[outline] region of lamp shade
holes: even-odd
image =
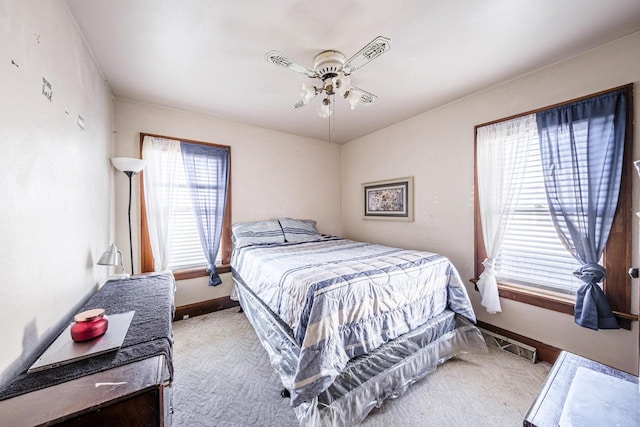
[[[102,255],[99,259],[97,263],[99,265],[115,266],[120,265],[123,273],[112,275],[111,278],[116,278],[121,279],[131,277],[124,270],[122,255],[121,251],[117,249],[116,245],[112,243],[106,251]],[[117,261],[119,256],[119,262]]]
[[[96,264],[103,265],[118,265],[118,251],[115,244],[111,244],[108,249],[104,252]]]
[[[130,172],[137,173],[141,171],[144,167],[146,163],[145,160],[134,158],[119,157],[115,157],[110,159],[114,167],[120,171],[125,172]]]

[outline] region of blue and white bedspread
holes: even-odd
[[[448,259],[438,254],[390,247],[336,238],[303,243],[248,246],[234,251],[232,265],[235,272],[252,291],[259,298],[290,327],[300,348],[299,361],[291,392],[293,405],[310,400],[328,387],[351,358],[367,353],[385,343],[418,327],[447,308],[475,322],[475,316],[465,288],[455,268]]]

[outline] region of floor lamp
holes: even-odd
[[[133,158],[115,157],[110,159],[115,168],[123,172],[128,176],[129,182],[129,191],[128,214],[129,236],[131,263],[131,274],[134,274],[133,252],[132,241],[131,212],[132,190],[132,176],[138,174],[144,167],[146,162],[141,159]]]

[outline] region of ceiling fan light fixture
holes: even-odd
[[[345,98],[345,94],[349,91],[350,87],[350,77],[345,75],[341,72],[338,76],[332,79],[333,86],[335,93]]]
[[[322,118],[327,118],[331,116],[332,112],[330,99],[328,97],[323,99],[321,104],[318,109],[318,115]]]
[[[349,90],[344,96],[347,101],[349,102],[351,110],[354,110],[357,106],[360,100],[360,95],[359,95],[353,90]]]
[[[304,83],[302,83],[300,97],[301,95],[301,100],[304,105],[308,104],[313,98],[316,94],[316,88],[313,86],[309,87]]]

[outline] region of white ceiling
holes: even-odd
[[[344,143],[495,84],[549,65],[640,30],[640,0],[329,0],[319,1],[281,0],[66,0],[69,5],[115,96],[170,106],[298,135]],[[349,58],[379,34],[391,38],[392,49],[352,75],[352,83],[379,96],[374,104],[351,111],[346,101],[337,98],[332,133],[329,120],[318,117],[319,96],[302,109],[293,109],[302,82],[311,82],[308,78],[266,62],[263,57],[269,50],[277,50],[312,68],[315,54],[328,49],[339,50]]]

